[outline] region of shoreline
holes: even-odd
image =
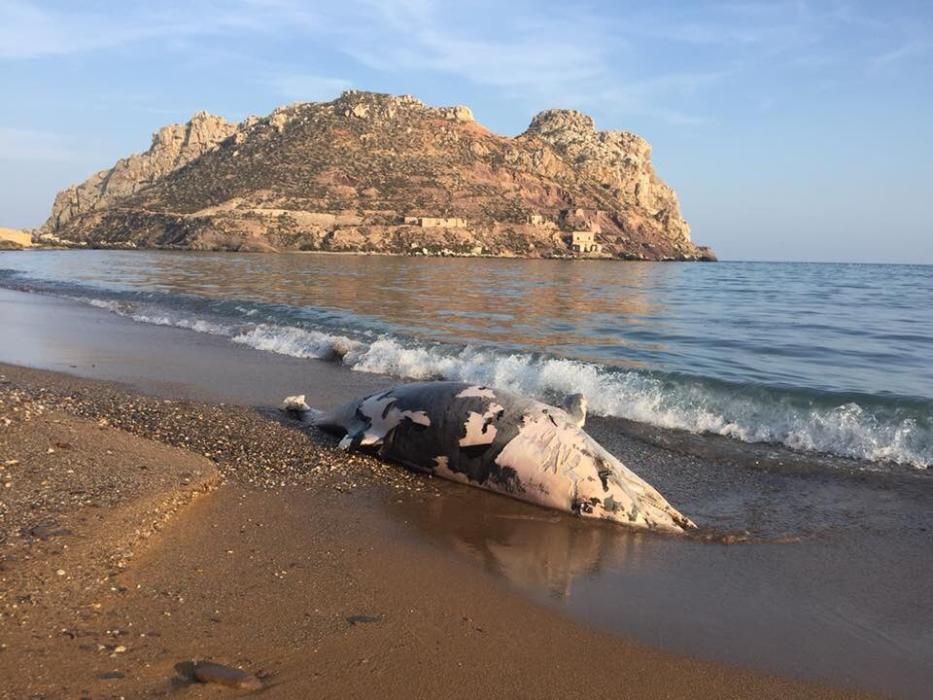
[[[125,245],[102,246],[98,243],[93,246],[71,245],[50,245],[37,243],[16,251],[49,251],[94,250],[132,252],[154,252],[204,253],[259,254],[280,255],[284,254],[307,255],[378,257],[427,258],[471,258],[491,260],[536,260],[625,262],[640,263],[699,263],[722,262],[717,258],[657,258],[617,257],[605,255],[543,255],[539,256],[521,255],[497,255],[449,252],[407,253],[384,251],[344,251],[285,249],[262,250],[258,249],[229,249],[225,248],[207,249],[198,249],[174,247],[141,247]]]
[[[55,494],[38,507],[11,511],[26,522],[4,527],[4,636],[0,662],[7,697],[117,693],[140,698],[183,687],[195,697],[213,689],[190,685],[176,665],[207,658],[257,672],[272,697],[438,694],[449,696],[659,696],[853,697],[857,694],[664,652],[580,625],[520,595],[468,563],[401,535],[404,523],[384,517],[384,508],[444,503],[447,486],[364,457],[349,456],[250,409],[148,397],[108,383],[6,365],[0,368],[4,414],[13,416],[0,435],[13,486],[5,490],[32,499],[50,489]],[[77,482],[83,499],[62,505],[56,494],[74,490]],[[36,447],[52,441],[49,452]],[[137,465],[127,483],[126,469]]]

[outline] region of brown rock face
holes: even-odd
[[[348,91],[330,103],[300,103],[280,108],[265,118],[251,118],[236,126],[201,112],[187,124],[161,129],[148,152],[130,158],[57,196],[51,217],[41,232],[46,239],[84,245],[239,250],[295,249],[410,254],[615,257],[637,259],[712,259],[712,252],[694,245],[673,191],[658,178],[650,162],[651,147],[637,135],[622,131],[597,131],[590,117],[570,110],[549,110],[536,116],[526,132],[515,138],[496,136],[475,121],[469,107],[428,107],[414,97]],[[572,232],[593,231],[598,245],[584,253],[571,250]]]
[[[548,110],[537,114],[523,137],[530,139],[536,137],[548,143],[564,160],[576,164],[577,176],[594,181],[612,193],[613,198],[621,202],[632,204],[663,224],[663,232],[675,239],[690,240],[690,228],[681,216],[677,197],[673,190],[658,178],[650,161],[651,147],[641,136],[625,131],[597,131],[590,116],[571,110]]]

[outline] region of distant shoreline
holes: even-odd
[[[721,262],[717,259],[701,258],[670,258],[658,259],[619,257],[604,255],[568,255],[564,256],[548,255],[533,256],[517,255],[468,254],[452,252],[407,253],[374,251],[341,251],[285,249],[263,250],[198,249],[175,247],[141,247],[124,245],[106,246],[55,245],[34,244],[27,250],[38,251],[85,251],[90,250],[140,252],[216,253],[245,254],[302,255],[326,255],[417,258],[471,258],[493,260],[542,260],[618,262],[685,263],[697,262],[702,263]]]

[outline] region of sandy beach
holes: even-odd
[[[215,696],[216,688],[190,682],[190,662],[207,659],[244,668],[260,677],[268,697],[441,697],[687,697],[851,697],[855,694],[666,653],[587,628],[524,598],[455,556],[416,543],[383,515],[386,505],[405,501],[424,507],[444,497],[436,483],[366,458],[344,456],[325,443],[248,409],[143,396],[115,385],[3,365],[0,398],[4,423],[0,437],[4,471],[2,589],[3,636],[0,663],[4,697],[100,697]]]

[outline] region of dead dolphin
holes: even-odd
[[[404,384],[355,400],[331,412],[310,411],[302,395],[285,399],[284,409],[301,412],[322,430],[342,436],[341,448],[369,453],[410,468],[504,494],[545,507],[576,513],[583,517],[600,518],[635,527],[679,532],[695,525],[672,507],[660,494],[582,430],[587,406],[582,396],[571,397],[561,409],[499,389],[459,382],[440,381]]]

